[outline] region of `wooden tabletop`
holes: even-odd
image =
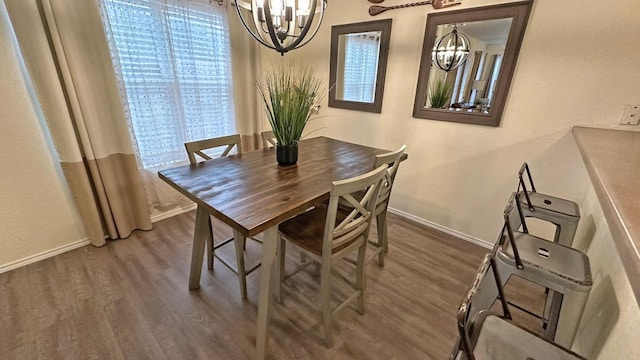
[[[640,132],[578,127],[574,127],[573,133],[580,150],[612,234],[613,239],[628,276],[637,301],[640,305],[640,202],[637,197],[640,190]]]
[[[245,236],[253,236],[303,211],[312,205],[329,197],[331,182],[356,176],[371,170],[375,155],[389,151],[355,144],[324,137],[319,137],[300,141],[298,163],[290,166],[281,166],[277,164],[273,148],[249,152],[215,159],[199,163],[160,171],[158,176],[193,201],[203,206],[213,215],[239,231]]]

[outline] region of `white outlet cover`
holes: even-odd
[[[640,122],[640,104],[625,104],[625,108],[622,116],[620,120],[620,124],[629,125],[638,125]]]

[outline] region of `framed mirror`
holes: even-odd
[[[341,25],[332,26],[331,37],[329,107],[377,113],[381,113],[387,62],[390,39],[392,19]]]
[[[490,126],[499,126],[531,9],[532,0],[428,14],[413,113],[413,117],[436,120]]]

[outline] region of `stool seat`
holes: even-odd
[[[562,360],[584,359],[584,358],[555,344],[535,335],[524,329],[494,314],[486,314],[479,319],[480,324],[475,347],[473,353],[476,359],[499,360],[527,359]]]
[[[536,192],[528,191],[527,193],[531,201],[531,205],[536,209],[542,209],[565,215],[573,217],[580,218],[580,212],[578,204],[572,201],[548,195]],[[526,197],[524,192],[520,192],[518,195],[518,200],[525,208],[528,206]]]
[[[528,271],[533,272],[543,273],[542,276],[552,277],[554,282],[563,282],[563,287],[574,289],[592,286],[592,278],[588,256],[584,253],[575,249],[528,234],[515,232],[514,237],[520,257]],[[497,253],[499,259],[515,266],[515,258],[511,244],[508,240],[503,249]]]

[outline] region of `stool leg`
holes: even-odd
[[[564,347],[570,349],[572,345],[583,313],[589,296],[589,291],[572,291],[564,294],[563,304],[558,323],[558,327],[555,338],[555,342]]]
[[[576,222],[571,223],[567,222],[559,225],[557,231],[559,233],[556,237],[556,242],[566,246],[571,247],[573,243],[578,223]]]

